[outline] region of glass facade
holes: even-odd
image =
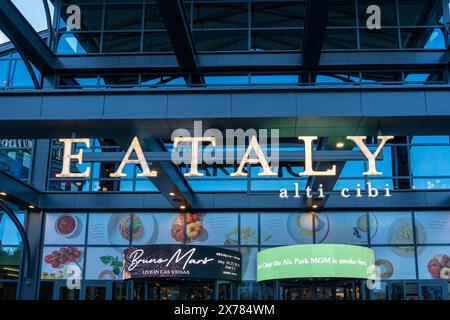
[[[31,268],[35,295],[22,297],[21,282],[27,247],[12,220],[0,209],[0,300],[26,299],[59,300],[229,300],[234,299],[249,300],[448,300],[450,295],[450,141],[446,103],[449,80],[448,54],[450,14],[443,0],[331,0],[324,31],[322,47],[311,53],[310,24],[319,28],[321,24],[311,20],[309,0],[193,0],[179,1],[189,39],[170,33],[171,20],[163,16],[161,3],[154,0],[59,0],[54,3],[53,30],[39,36],[45,40],[50,56],[61,63],[48,69],[32,65],[42,59],[17,53],[11,44],[0,46],[0,103],[7,101],[0,115],[0,130],[6,138],[0,138],[0,200],[10,207],[27,232],[35,262]],[[270,176],[259,175],[261,167],[246,165],[241,176],[230,175],[238,170],[238,162],[198,165],[199,176],[186,176],[192,165],[170,163],[174,144],[170,133],[178,127],[189,126],[197,120],[222,132],[240,127],[280,128],[279,146],[265,145],[263,151],[283,153]],[[257,253],[265,249],[286,246],[325,244],[350,245],[372,248],[380,275],[379,287],[369,290],[361,279],[346,278],[286,279],[257,282]],[[128,247],[149,245],[202,246],[232,250],[241,254],[241,280],[168,278],[124,279],[124,252]],[[126,164],[123,178],[110,177],[118,170],[134,135],[141,141],[144,154],[151,154],[150,168],[157,167],[159,177],[141,177],[142,165]],[[366,154],[345,136],[362,135],[370,153],[379,145],[376,135],[395,135],[383,147],[375,162],[380,175],[364,174],[371,168]],[[71,150],[74,156],[83,149],[83,162],[73,156],[68,169],[75,175],[89,170],[88,177],[59,177],[65,164],[63,137],[89,138],[90,148],[76,143]],[[298,136],[320,136],[313,144],[313,170],[321,171],[336,164],[336,176],[301,176],[307,166],[304,143],[299,142]],[[313,186],[313,197],[281,199],[282,189],[291,195]],[[381,29],[368,28],[368,18],[381,8]],[[80,27],[70,24],[75,4],[80,10]],[[215,152],[238,154],[242,147],[219,147]],[[211,154],[211,146],[201,145],[200,154]],[[277,94],[282,98],[270,105],[265,102]],[[73,291],[68,284],[80,280],[79,287]],[[424,111],[414,104],[423,99]],[[319,188],[325,189],[327,196],[319,197]],[[27,110],[18,117],[13,109]],[[142,112],[142,119],[128,114]],[[180,49],[186,41],[191,50]],[[182,64],[194,56],[192,65]],[[378,197],[369,196],[374,188]],[[208,99],[217,93],[217,101]]]

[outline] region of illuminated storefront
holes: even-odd
[[[426,299],[447,300],[450,286],[450,128],[449,59],[448,55],[450,14],[447,0],[329,0],[327,11],[315,6],[312,1],[262,1],[256,0],[216,1],[134,0],[50,1],[51,32],[36,32],[7,0],[0,8],[0,28],[11,41],[0,44],[0,199],[8,209],[0,211],[0,299],[84,300],[261,299],[305,300],[318,299]],[[349,261],[350,265],[305,271],[300,266],[274,272],[274,264],[309,260],[325,265],[335,260]],[[197,144],[201,161],[176,162],[173,155],[183,148],[182,157],[191,155],[195,143],[181,140],[180,129],[202,140]],[[366,7],[375,4],[382,9],[382,30],[368,30]],[[142,248],[145,253],[137,269],[130,270],[123,257]],[[376,265],[379,277],[373,287],[351,262],[367,269]],[[244,161],[249,147],[260,157],[258,162]],[[171,260],[189,264],[173,267]],[[198,256],[187,256],[195,249]]]

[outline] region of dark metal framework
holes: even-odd
[[[302,51],[211,53],[197,53],[193,32],[193,3],[186,7],[182,0],[157,0],[156,4],[174,51],[174,54],[125,54],[69,56],[55,55],[10,1],[6,0],[0,4],[0,27],[12,41],[30,70],[33,64],[43,75],[43,89],[27,93],[6,92],[0,95],[1,105],[15,104],[16,108],[3,112],[0,133],[6,137],[16,137],[25,134],[30,137],[50,138],[56,136],[87,135],[129,140],[132,135],[144,133],[154,147],[158,145],[157,138],[167,137],[174,128],[180,126],[190,127],[193,119],[201,117],[208,125],[255,127],[275,127],[282,122],[281,136],[292,136],[300,132],[310,133],[319,130],[335,119],[342,124],[328,129],[328,135],[342,136],[349,131],[362,134],[391,133],[405,135],[424,132],[424,125],[433,126],[425,128],[428,134],[448,132],[447,122],[450,114],[441,104],[448,98],[449,52],[444,50],[373,50],[323,51],[332,0],[307,1]],[[144,86],[136,90],[121,86],[108,86],[107,92],[97,87],[89,93],[81,88],[59,87],[61,77],[83,74],[99,78],[104,74],[113,72],[118,76],[136,72],[140,83],[144,72],[185,77],[189,85],[185,88],[171,88],[157,92],[148,92]],[[212,75],[244,73],[290,74],[294,69],[300,80],[294,87],[268,85],[258,88],[222,88],[206,87],[205,76]],[[373,87],[344,87],[333,84],[322,87],[302,88],[305,84],[316,86],[316,76],[327,73],[377,71],[401,70],[402,74],[399,83],[380,83]],[[165,195],[170,189],[181,195],[188,207],[194,204],[192,190],[177,170],[163,162],[156,162],[159,170],[166,175],[164,181],[158,188]],[[442,79],[427,86],[416,84],[406,87],[396,85],[405,84],[405,73],[412,70],[437,70],[445,73]],[[43,0],[49,29],[47,43],[52,46],[53,32],[60,25],[57,17],[51,27],[48,3]],[[281,104],[277,110],[249,105],[249,101],[257,101],[267,106]],[[331,189],[335,181],[311,180],[314,185],[325,184]],[[410,103],[410,109],[396,108],[399,102]],[[56,18],[60,11],[60,1],[55,1]],[[125,103],[133,107],[125,112],[121,106]],[[169,197],[165,198],[174,208],[178,205]],[[449,13],[444,12],[444,22],[450,21]],[[34,76],[35,87],[40,89],[40,82]],[[119,134],[115,128],[119,122],[122,127]],[[442,0],[443,7],[448,7],[448,0]],[[247,17],[251,27],[251,8]],[[45,132],[41,131],[43,124],[49,129]],[[324,151],[332,146],[324,143]],[[358,21],[355,28],[362,28]],[[205,110],[204,105],[214,106]],[[181,109],[180,102],[187,104]],[[59,107],[68,104],[67,108]]]

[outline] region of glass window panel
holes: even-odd
[[[81,75],[79,76],[61,76],[60,79],[59,83],[59,87],[76,88],[96,88],[98,84],[98,79],[96,76],[88,75]]]
[[[397,24],[396,1],[388,0],[358,0],[359,24],[361,26],[366,27],[367,23],[367,19],[372,15],[367,13],[367,8],[372,5],[376,5],[380,7],[382,13],[381,16],[381,24],[382,28],[389,26],[396,26]]]
[[[365,180],[345,179],[339,179],[336,183],[333,188],[333,191],[340,191],[345,188],[347,188],[352,191],[356,190],[358,187],[362,190],[365,190],[366,186],[365,185]]]
[[[314,226],[316,233],[316,243],[359,244],[367,244],[368,240],[369,226],[367,213],[363,212],[359,213],[350,213],[345,212],[341,213],[321,213],[316,215],[320,218],[315,222],[319,222],[318,226]]]
[[[331,5],[329,10],[328,21],[328,26],[356,26],[356,14],[355,1],[351,0],[336,0],[331,2]]]
[[[22,243],[21,237],[17,228],[9,217],[4,213],[0,209],[0,245],[18,245]],[[24,223],[25,214],[16,214],[17,217],[23,226]]]
[[[101,86],[108,87],[135,87],[138,85],[139,79],[139,75],[137,74],[131,74],[127,75],[125,74],[121,74],[119,75],[103,75],[102,74],[100,84],[101,82]]]
[[[410,244],[414,244],[414,234],[413,230],[412,217],[410,212],[371,212],[369,221],[370,225],[371,241],[372,244],[387,244],[391,245]],[[409,247],[398,247],[396,250],[399,255],[406,256],[414,255],[414,251],[411,251]]]
[[[146,3],[145,8],[145,29],[165,29],[165,25],[159,11],[158,6],[156,3]]]
[[[413,146],[410,150],[410,156],[412,175],[417,176],[450,176],[450,146]]]
[[[325,33],[323,49],[325,50],[342,49],[357,49],[356,34],[356,30],[350,29],[327,29]]]
[[[245,281],[256,281],[256,267],[257,265],[256,260],[258,249],[259,248],[251,247],[241,247],[240,250],[242,257],[242,263],[241,267],[242,271],[242,280]]]
[[[86,265],[85,280],[122,280],[123,257],[126,247],[91,247],[87,249],[86,261]]]
[[[185,87],[186,85],[186,81],[184,77],[177,75],[170,76],[152,75],[145,75],[145,74],[141,76],[141,85],[144,86],[150,86],[154,87],[163,86],[180,86]]]
[[[81,31],[99,31],[102,29],[103,13],[103,5],[90,5],[76,4],[80,7],[81,13]],[[71,14],[67,14],[67,8],[71,5],[76,3],[72,3],[68,5],[61,5],[61,21],[60,28],[67,26],[65,23]],[[85,1],[85,3],[89,3],[89,1]]]
[[[416,273],[415,260],[414,255],[408,256],[399,255],[396,247],[374,247],[372,248],[375,252],[375,265],[380,268],[380,275],[382,280],[389,280],[412,279],[416,279]],[[413,252],[413,246],[409,249]]]
[[[363,161],[346,161],[346,162],[342,171],[340,175],[340,177],[360,177],[364,174],[363,173],[365,170]]]
[[[10,75],[9,82],[9,86],[14,87],[33,87],[34,85],[31,77],[29,72],[25,65],[25,63],[21,60],[11,60],[10,72],[9,77]]]
[[[269,179],[266,178],[262,179],[251,179],[251,190],[254,191],[277,191],[277,192],[281,189],[286,189],[289,191],[295,191],[296,187],[293,183],[297,183],[299,192],[303,192],[306,187],[307,183],[306,179],[291,180],[273,179]]]
[[[422,279],[427,279],[446,280],[450,279],[450,247],[446,246],[430,246],[426,247],[418,247],[418,256],[419,278]]]
[[[247,75],[208,75],[204,77],[206,84],[210,86],[225,85],[248,85],[249,83],[249,76]]]
[[[299,80],[299,75],[260,75],[252,74],[251,77],[251,84],[288,84],[297,85]]]
[[[60,34],[58,38],[57,51],[58,54],[75,54],[100,53],[100,33],[63,33],[65,34]]]
[[[158,192],[159,191],[157,187],[149,180],[147,179],[143,179],[145,180],[136,180],[135,189],[135,191]]]
[[[48,190],[53,191],[79,192],[83,192],[90,191],[90,182],[85,180],[63,180],[57,179],[59,180],[49,180],[48,185]]]
[[[449,136],[414,136],[412,139],[411,143],[414,144],[448,144],[450,143],[449,138]]]
[[[406,71],[405,73],[404,71],[405,76],[405,80],[404,78],[405,83],[426,84],[431,83],[429,84],[436,83],[444,83],[444,77],[443,73],[439,71],[433,72],[410,72]]]
[[[0,247],[0,280],[5,279],[12,280],[18,280],[19,276],[21,261],[21,249],[16,247]],[[2,291],[0,286],[0,292]]]
[[[7,74],[8,70],[9,62],[8,60],[0,60],[0,88],[6,87],[7,83]]]
[[[9,174],[23,181],[27,182],[30,176],[31,170],[31,149],[17,149],[9,148],[1,149],[0,147],[0,170]]]
[[[404,26],[432,26],[439,25],[441,18],[443,15],[443,10],[442,1],[438,0],[402,0],[398,1],[399,9],[400,24]]]
[[[143,6],[139,5],[128,4],[126,5],[106,5],[105,16],[105,30],[139,30],[142,28]]]
[[[252,3],[252,28],[265,28],[288,27],[303,27],[305,22],[306,6],[306,2],[297,1],[284,3],[280,2],[270,2]]]
[[[129,245],[130,237],[131,231],[132,218],[130,213],[123,214],[119,213],[91,213],[89,216],[88,244],[99,245]]]
[[[282,50],[301,50],[303,45],[303,29],[290,29],[288,30],[256,30],[252,32],[252,50],[257,51]]]
[[[158,32],[144,32],[143,52],[172,52],[173,50],[170,40],[166,31],[162,31]]]
[[[377,84],[396,83],[400,84],[402,81],[402,75],[400,71],[387,71],[383,72],[363,72],[362,75],[363,80],[362,80],[364,84]]]
[[[377,30],[360,29],[360,45],[361,49],[392,49],[399,48],[399,40],[398,29],[381,28],[383,29]]]
[[[260,245],[283,245],[306,244],[311,244],[313,241],[313,234],[314,230],[313,221],[313,213],[261,213],[261,231]]]
[[[167,244],[184,243],[185,231],[185,221],[192,223],[197,223],[199,220],[199,233],[201,233],[201,222],[197,216],[192,216],[191,214],[187,214],[187,220],[183,213],[179,214],[169,213],[134,213],[135,219],[138,225],[142,225],[141,236],[135,239],[132,243],[134,245],[159,244]],[[190,236],[194,232],[190,229]]]
[[[202,51],[244,51],[248,50],[248,31],[224,30],[218,30],[216,31],[194,31],[193,34],[197,50],[201,52]]]
[[[418,243],[427,243],[431,244],[436,243],[450,243],[450,216],[449,212],[415,212],[415,224],[416,238],[418,239]]]
[[[228,3],[202,3],[194,4],[193,23],[193,29],[208,28],[248,28],[248,3],[234,3],[230,2]]]
[[[111,33],[107,32],[108,33],[104,33],[103,40],[103,47],[102,49],[103,53],[115,53],[136,52],[140,52],[141,37],[141,33],[129,33],[115,32]]]
[[[45,235],[44,244],[85,244],[86,220],[86,214],[76,213],[77,214],[53,213],[46,214]]]
[[[401,31],[402,44],[402,48],[412,48],[435,49],[445,49],[446,47],[444,33],[443,29],[437,28],[418,28],[414,29],[410,28],[402,28]]]
[[[67,279],[72,276],[79,275],[83,278],[83,264],[85,253],[85,247],[65,246],[63,247],[45,247],[43,251],[43,259],[41,267],[41,279],[50,279],[54,280],[61,279]]]
[[[247,191],[248,187],[246,178],[245,180],[237,178],[230,180],[219,180],[215,181],[211,179],[201,179],[203,180],[195,179],[187,179],[188,184],[194,192],[199,192],[206,191],[204,192],[227,191],[231,191],[235,192],[242,191]]]
[[[241,213],[240,216],[240,237],[241,245],[258,245],[258,234],[259,230],[258,225],[258,213]]]
[[[318,84],[359,84],[360,80],[359,73],[339,73],[334,74],[330,73],[325,73],[321,74],[317,74],[315,83]]]
[[[208,213],[206,214],[196,214],[195,216],[199,218],[199,220],[189,223],[190,219],[186,217],[186,233],[187,239],[194,244],[207,245],[219,245],[234,246],[238,245],[238,234],[235,232],[238,228],[238,213]]]

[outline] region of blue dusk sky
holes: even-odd
[[[41,31],[47,29],[47,27],[44,9],[43,2],[42,0],[12,0],[14,4],[15,4],[25,17],[35,29],[37,31]],[[0,44],[8,41],[5,35],[0,31]],[[53,7],[49,1],[47,2],[51,5],[51,11]]]

